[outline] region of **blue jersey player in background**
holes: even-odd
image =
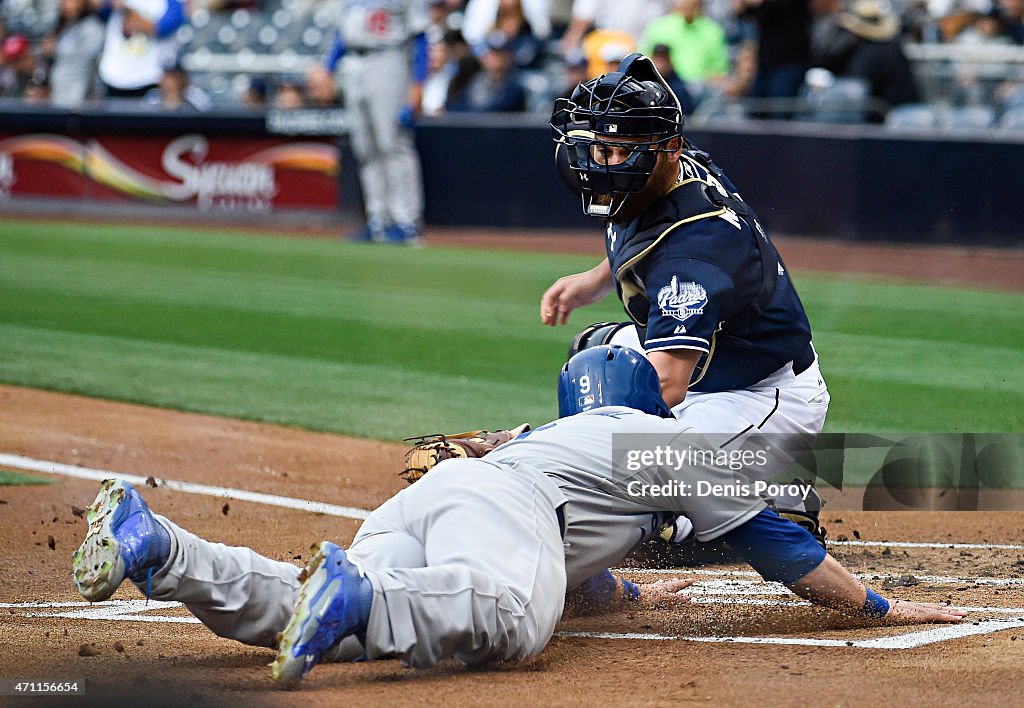
[[[557,100],[551,121],[557,147],[556,161],[564,181],[581,197],[584,213],[604,220],[607,258],[590,270],[558,279],[541,298],[541,319],[546,325],[566,324],[573,309],[598,302],[614,288],[632,322],[593,324],[575,337],[570,354],[594,345],[614,343],[643,351],[657,370],[665,399],[676,416],[719,438],[724,446],[738,446],[759,434],[777,435],[800,448],[810,445],[823,427],[830,398],[813,349],[809,322],[782,260],[753,211],[717,165],[684,136],[681,105],[650,60],[639,53],[625,58],[617,71],[580,83],[570,98]],[[809,498],[774,499],[778,509],[823,539],[816,517],[821,502],[813,491]],[[765,478],[786,471],[798,453],[791,447],[763,469]]]

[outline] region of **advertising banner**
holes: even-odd
[[[35,197],[75,197],[104,202],[186,205],[199,210],[262,213],[283,209],[336,209],[337,201],[338,147],[330,140],[207,136],[198,132],[174,136],[100,136],[81,140],[58,134],[40,134],[0,135],[0,198]]]

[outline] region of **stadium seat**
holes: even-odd
[[[527,95],[527,110],[533,112],[541,112],[550,111],[552,100],[552,85],[550,77],[543,72],[523,70],[521,74],[522,83]]]
[[[1008,132],[1019,133],[1024,135],[1024,106],[1006,112],[1002,117],[999,124],[1001,129]]]
[[[692,115],[694,125],[700,125],[744,121],[748,118],[746,107],[739,101],[724,101],[718,96],[710,96],[699,103]]]
[[[1007,93],[1003,102],[1003,110],[1008,112],[1020,108],[1024,108],[1024,85],[1021,85],[1012,90]]]
[[[56,24],[58,19],[59,3],[55,2],[43,2],[39,0],[2,0],[0,4],[0,27],[4,28],[5,32],[0,32],[0,37],[12,34],[21,34],[32,40],[42,39]]]
[[[865,80],[852,77],[842,77],[834,80],[829,86],[814,90],[807,90],[805,94],[809,111],[808,120],[825,123],[861,123],[865,122],[869,99],[869,85]]]
[[[984,130],[993,127],[995,123],[995,111],[989,106],[970,106],[968,107],[957,107],[952,109],[946,114],[944,122],[945,127],[956,130]]]
[[[909,129],[926,130],[938,127],[940,122],[938,111],[934,107],[923,104],[907,104],[893,109],[886,115],[885,126],[890,129]]]

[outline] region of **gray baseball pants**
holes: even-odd
[[[408,53],[404,48],[396,47],[362,55],[350,54],[344,57],[339,68],[339,82],[345,97],[352,146],[358,165],[367,218],[385,224],[393,223],[418,226],[422,222],[423,198],[421,167],[410,129],[398,124],[398,116],[405,104],[411,80]]]
[[[547,644],[562,613],[566,584],[564,549],[555,509],[564,500],[556,486],[543,475],[510,469],[481,460],[462,460],[439,464],[431,473],[375,510],[361,527],[347,554],[364,569],[375,591],[364,647],[352,637],[341,643],[333,660],[352,660],[365,653],[370,659],[394,656],[410,667],[429,667],[450,656],[470,665],[493,660],[523,660],[540,652]],[[272,646],[290,618],[299,587],[297,566],[263,557],[251,549],[208,542],[159,517],[173,538],[171,558],[151,579],[154,599],[180,601],[214,633],[252,645]]]

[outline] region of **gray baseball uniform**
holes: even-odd
[[[344,0],[339,30],[346,49],[336,76],[345,98],[353,150],[357,160],[368,221],[384,225],[393,224],[418,226],[422,220],[423,196],[420,165],[410,131],[399,124],[399,115],[406,102],[411,79],[409,46],[411,38],[425,31],[429,21],[424,0]]]
[[[701,540],[710,540],[746,522],[766,507],[753,490],[709,497],[682,494],[656,497],[641,490],[672,484],[735,485],[741,478],[729,469],[698,463],[678,467],[648,466],[626,474],[613,463],[613,435],[656,434],[675,437],[690,430],[682,421],[662,419],[625,408],[606,407],[553,422],[500,447],[485,458],[448,460],[373,511],[360,529],[348,551],[349,558],[363,568],[375,591],[364,646],[350,637],[340,644],[335,659],[396,656],[409,666],[426,667],[452,655],[467,664],[496,659],[525,659],[545,647],[561,614],[565,590],[617,563],[667,518],[683,513],[691,520]],[[205,542],[162,519],[174,539],[170,563],[153,576],[153,597],[180,601],[217,634],[268,647],[284,627],[298,593],[297,567],[261,557],[253,551]]]

